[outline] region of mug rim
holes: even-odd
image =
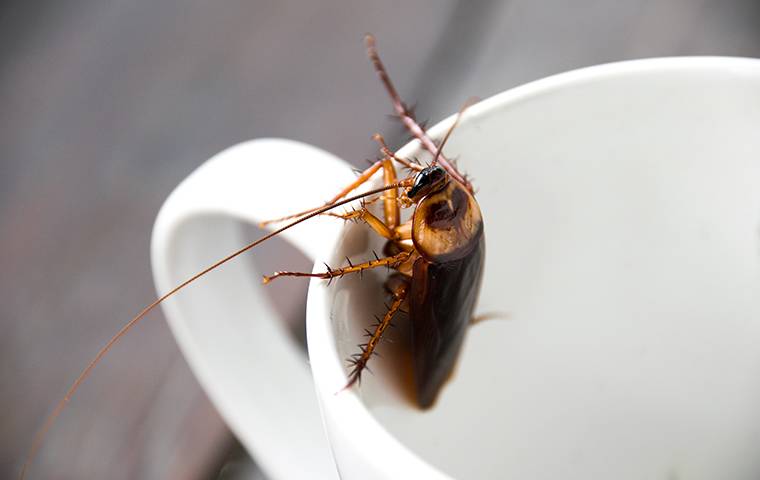
[[[404,463],[412,471],[425,473],[425,478],[444,479],[453,478],[410,450],[390,433],[374,416],[353,389],[336,396],[336,381],[347,381],[344,365],[337,349],[330,312],[331,298],[325,284],[314,279],[309,283],[306,318],[307,341],[312,373],[320,404],[324,423],[328,430],[338,429],[340,435],[350,440],[361,438],[365,446],[356,450],[367,453],[362,461],[373,464],[379,471],[388,471],[388,465],[395,462],[377,463],[370,453],[383,447],[383,457]],[[760,59],[734,56],[674,56],[647,58],[612,62],[570,70],[526,83],[495,94],[469,107],[460,122],[468,122],[538,96],[581,85],[585,83],[647,73],[667,74],[688,72],[733,71],[738,75],[760,76]],[[427,131],[432,138],[439,138],[456,119],[456,113],[441,120]],[[413,140],[398,149],[397,155],[407,157],[420,150],[419,141]],[[332,412],[338,412],[341,418],[340,422],[331,425]],[[339,457],[329,437],[335,459]],[[315,265],[318,271],[323,259],[318,259]]]

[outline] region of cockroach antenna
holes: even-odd
[[[175,287],[145,307],[119,330],[97,353],[76,379],[67,391],[64,397],[60,400],[35,436],[20,473],[19,480],[23,480],[33,460],[48,432],[80,386],[89,376],[94,368],[115,344],[157,306],[191,283],[228,262],[288,229],[316,216],[324,213],[332,209],[381,192],[410,185],[411,179],[404,180],[349,197],[317,209],[278,229],[252,242],[197,273]]]
[[[440,144],[430,165],[435,166],[438,160],[442,153],[444,147],[453,132],[458,125],[464,113],[472,104],[476,103],[477,99],[473,98],[469,98],[465,103],[458,112],[452,125],[450,126]],[[466,175],[462,177],[466,182]]]

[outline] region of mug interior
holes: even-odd
[[[631,478],[759,478],[760,460],[756,450],[760,426],[760,60],[722,58],[679,58],[622,62],[568,73],[509,91],[470,108],[445,149],[473,179],[485,221],[486,265],[477,313],[500,313],[504,316],[471,327],[456,371],[432,410],[420,411],[410,402],[403,386],[409,377],[401,324],[395,345],[383,345],[370,367],[375,371],[347,395],[357,395],[378,424],[419,457],[453,478]],[[334,336],[332,345],[310,347],[312,355],[332,355],[329,369],[342,370],[374,314],[384,314],[383,273],[374,272],[363,279],[346,278],[323,291],[331,310],[321,315]],[[372,258],[370,251],[383,243],[354,226],[332,260]],[[429,158],[412,143],[400,151],[400,156]],[[358,441],[367,441],[367,432],[355,432],[349,424],[344,430]],[[452,119],[431,130],[439,138]],[[323,395],[324,408],[337,397]]]

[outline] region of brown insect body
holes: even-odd
[[[386,257],[363,263],[340,268],[317,274],[302,272],[278,272],[274,276],[316,276],[327,279],[383,265],[396,271],[385,284],[394,299],[384,317],[377,322],[374,331],[365,331],[369,340],[360,346],[361,351],[348,360],[354,365],[349,378],[348,387],[358,381],[397,311],[407,304],[412,329],[412,354],[417,404],[422,408],[431,407],[452,370],[461,348],[466,330],[471,321],[482,275],[484,252],[483,220],[479,207],[473,196],[463,184],[451,177],[443,167],[436,165],[425,168],[418,165],[416,175],[406,179],[400,199],[395,191],[386,191],[382,220],[365,208],[341,216],[347,219],[361,219],[379,234],[388,238],[384,251]],[[415,207],[411,219],[400,224],[399,203]],[[395,179],[395,173],[383,175],[385,184]],[[393,164],[385,164],[384,169],[393,170]]]
[[[422,200],[415,209],[414,218],[413,237],[417,250],[421,255],[414,264],[409,301],[409,311],[412,328],[413,361],[418,404],[424,409],[432,406],[440,390],[452,371],[462,345],[466,330],[472,319],[482,277],[485,244],[482,219],[477,202],[457,181],[451,181],[443,191],[431,194]]]

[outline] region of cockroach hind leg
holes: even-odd
[[[337,395],[351,388],[355,385],[361,385],[361,375],[365,369],[372,374],[372,370],[366,365],[366,362],[362,363],[362,358],[365,352],[363,352],[352,354],[347,360],[348,365],[351,369],[349,373],[347,383],[339,390],[334,394]]]
[[[392,325],[392,320],[395,314],[400,308],[406,298],[408,287],[407,283],[401,283],[393,290],[393,301],[388,306],[386,312],[381,319],[378,315],[374,316],[377,323],[373,324],[374,331],[364,328],[365,336],[369,338],[366,342],[358,345],[360,351],[349,356],[346,361],[351,368],[348,375],[348,379],[347,383],[341,391],[345,390],[360,382],[363,371],[366,370],[372,373],[371,369],[368,367],[369,359],[376,355],[380,356],[376,349],[388,327]]]
[[[452,166],[446,157],[442,154],[441,149],[427,134],[426,130],[420,125],[409,111],[408,107],[401,98],[392,82],[388,73],[379,56],[376,46],[375,38],[368,33],[365,37],[365,43],[368,55],[376,72],[385,88],[390,98],[396,114],[410,134],[413,138],[417,139],[426,150],[437,157],[442,165],[449,173],[453,177],[467,188],[472,194],[472,186],[462,175],[456,168]],[[469,99],[460,112],[455,123],[457,123],[462,111],[470,105]]]

